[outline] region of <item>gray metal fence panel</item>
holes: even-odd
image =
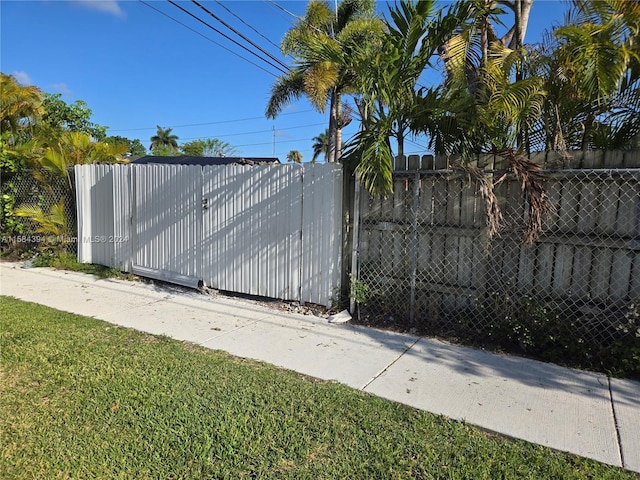
[[[130,169],[123,165],[75,165],[74,170],[76,182],[76,191],[78,260],[81,262],[101,264],[117,268],[123,271],[131,271],[131,245],[130,222],[131,210],[130,197]]]
[[[218,166],[133,165],[87,165],[76,167],[78,203],[79,261],[104,264],[149,277],[191,286],[202,283],[220,290],[328,305],[341,279],[342,189],[342,168],[336,165]]]
[[[202,238],[202,169],[198,166],[170,165],[133,165],[132,242],[133,255],[132,262],[132,273],[193,287],[198,286],[202,276],[201,242]]]
[[[342,237],[343,207],[342,203],[343,187],[343,171],[341,165],[329,164],[305,164],[304,169],[302,243],[302,298],[309,302],[324,305],[329,305],[335,289],[340,285],[342,269]]]
[[[203,277],[205,283],[217,289],[262,296],[292,300],[300,300],[300,265],[302,214],[302,167],[294,165],[266,166],[249,166],[234,165],[204,167],[204,199],[207,205],[204,217],[203,258]]]

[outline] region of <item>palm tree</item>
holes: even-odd
[[[294,65],[288,73],[278,78],[272,87],[271,95],[266,111],[267,118],[275,118],[290,101],[305,96],[319,112],[324,113],[329,102],[329,126],[327,162],[339,161],[341,154],[341,95],[349,92],[353,78],[343,64],[318,55],[317,46],[330,44],[334,49],[342,50],[344,54],[382,29],[379,20],[374,18],[374,2],[370,0],[343,0],[337,7],[337,11],[333,11],[329,2],[322,0],[310,0],[305,15],[284,37],[281,47],[283,54],[294,56]]]
[[[419,79],[438,50],[468,16],[470,8],[466,3],[447,15],[436,9],[432,1],[418,1],[417,3],[403,2],[390,9],[390,19],[385,23],[388,34],[374,42],[370,42],[362,46],[356,55],[351,55],[343,60],[356,75],[356,86],[363,94],[358,103],[361,111],[367,111],[362,130],[355,135],[353,141],[347,148],[346,155],[357,163],[357,170],[366,188],[377,194],[388,195],[392,188],[393,153],[390,138],[397,139],[398,155],[404,155],[404,140],[412,124],[416,102],[419,97]]]
[[[324,154],[326,162],[328,150],[328,146],[329,130],[327,129],[322,133],[312,139],[313,143],[312,147],[313,149],[313,154],[312,163],[315,163],[318,157],[322,154]]]
[[[173,151],[177,151],[178,147],[178,136],[170,133],[172,132],[172,128],[168,128],[164,129],[157,125],[157,133],[150,138],[151,144],[150,149],[153,150],[157,147],[165,148]]]
[[[289,162],[298,163],[298,164],[302,163],[302,159],[303,157],[302,155],[299,151],[295,150],[290,150],[287,155],[287,159]]]
[[[541,120],[534,131],[535,140],[549,149],[623,148],[633,144],[633,139],[640,131],[640,49],[636,39],[640,31],[640,3],[611,0],[605,2],[575,1],[568,24],[553,31],[532,53],[529,68],[536,74],[544,78],[547,95]]]
[[[34,86],[24,86],[18,83],[14,76],[2,73],[0,76],[0,130],[15,135],[26,126],[32,125],[36,119],[42,115],[43,111],[42,104],[43,98],[40,89]]]

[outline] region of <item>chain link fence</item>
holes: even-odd
[[[502,217],[497,234],[491,239],[487,227],[487,203],[482,184],[462,170],[447,168],[437,169],[433,157],[409,158],[409,167],[394,172],[394,195],[388,199],[373,198],[364,191],[361,198],[358,249],[358,271],[352,286],[359,305],[358,320],[365,324],[404,329],[478,345],[525,353],[543,359],[578,366],[617,371],[635,377],[640,377],[640,168],[606,168],[603,158],[599,168],[548,169],[540,171],[549,210],[542,218],[542,227],[535,242],[528,244],[523,240],[531,214],[530,204],[512,170],[496,168],[482,170],[482,175],[493,188]],[[635,152],[627,164],[640,160],[640,152]]]
[[[74,178],[73,170],[69,170],[68,177],[62,177],[43,170],[25,170],[2,180],[1,192],[2,222],[0,229],[2,235],[1,244],[3,251],[9,250],[16,253],[41,251],[47,249],[67,252],[73,254],[77,252],[76,230],[77,228]],[[33,209],[36,215],[21,216],[17,213],[25,207]]]

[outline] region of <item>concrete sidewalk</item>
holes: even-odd
[[[418,408],[457,419],[506,435],[640,472],[640,383],[627,380],[609,379],[606,375],[569,369],[523,358],[499,355],[429,339],[345,324],[329,324],[325,318],[278,312],[249,302],[222,296],[207,296],[181,288],[95,278],[84,274],[40,268],[23,270],[20,264],[0,262],[0,293],[154,334],[162,334],[240,356],[263,361],[318,378],[335,380],[355,388]]]

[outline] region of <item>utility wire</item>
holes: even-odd
[[[281,66],[287,71],[289,70],[289,67],[279,59],[267,51],[237,30],[201,4],[195,0],[191,2],[197,6],[231,31],[254,47],[274,61]]]
[[[187,140],[213,138],[223,138],[235,136],[239,136],[257,134],[262,133],[273,132],[273,129],[266,130],[247,132],[236,133],[226,134],[219,134],[215,136],[211,137],[195,137],[181,138],[181,140]],[[291,127],[277,128],[276,132],[287,130],[306,128],[320,126],[327,124],[323,122],[321,123],[311,124],[307,125],[303,125]]]
[[[148,3],[142,0],[139,0],[139,2],[168,18],[214,44],[236,56],[256,67],[273,76],[277,78],[279,76],[259,65],[217,42],[194,29],[183,23],[171,16],[154,7]]]
[[[221,2],[219,0],[215,0],[215,2],[236,18],[242,23],[248,27],[264,39],[266,40],[277,49],[280,50],[280,46],[276,44],[269,38],[252,26],[245,21],[239,16]]]
[[[298,20],[300,18],[299,16],[294,14],[277,3],[276,4],[275,0],[270,0],[270,4],[271,3],[276,6],[276,7],[282,11]]]
[[[171,4],[196,20],[230,41],[274,68],[279,71],[283,74],[286,74],[288,70],[286,70],[279,66],[272,63],[230,37],[192,13],[182,7],[176,3],[172,0],[166,0]]]
[[[176,125],[165,127],[168,128],[175,128],[186,127],[201,126],[218,124],[227,123],[240,122],[252,120],[264,120],[265,118],[263,115],[258,117],[251,117],[239,119],[224,120],[212,122],[199,123],[193,124]],[[154,130],[158,127],[142,127],[144,128],[120,129],[109,129],[109,131],[114,132],[137,131],[150,130]],[[307,113],[315,111],[316,110],[306,110],[302,111],[294,112],[280,114],[279,116],[300,114]]]

